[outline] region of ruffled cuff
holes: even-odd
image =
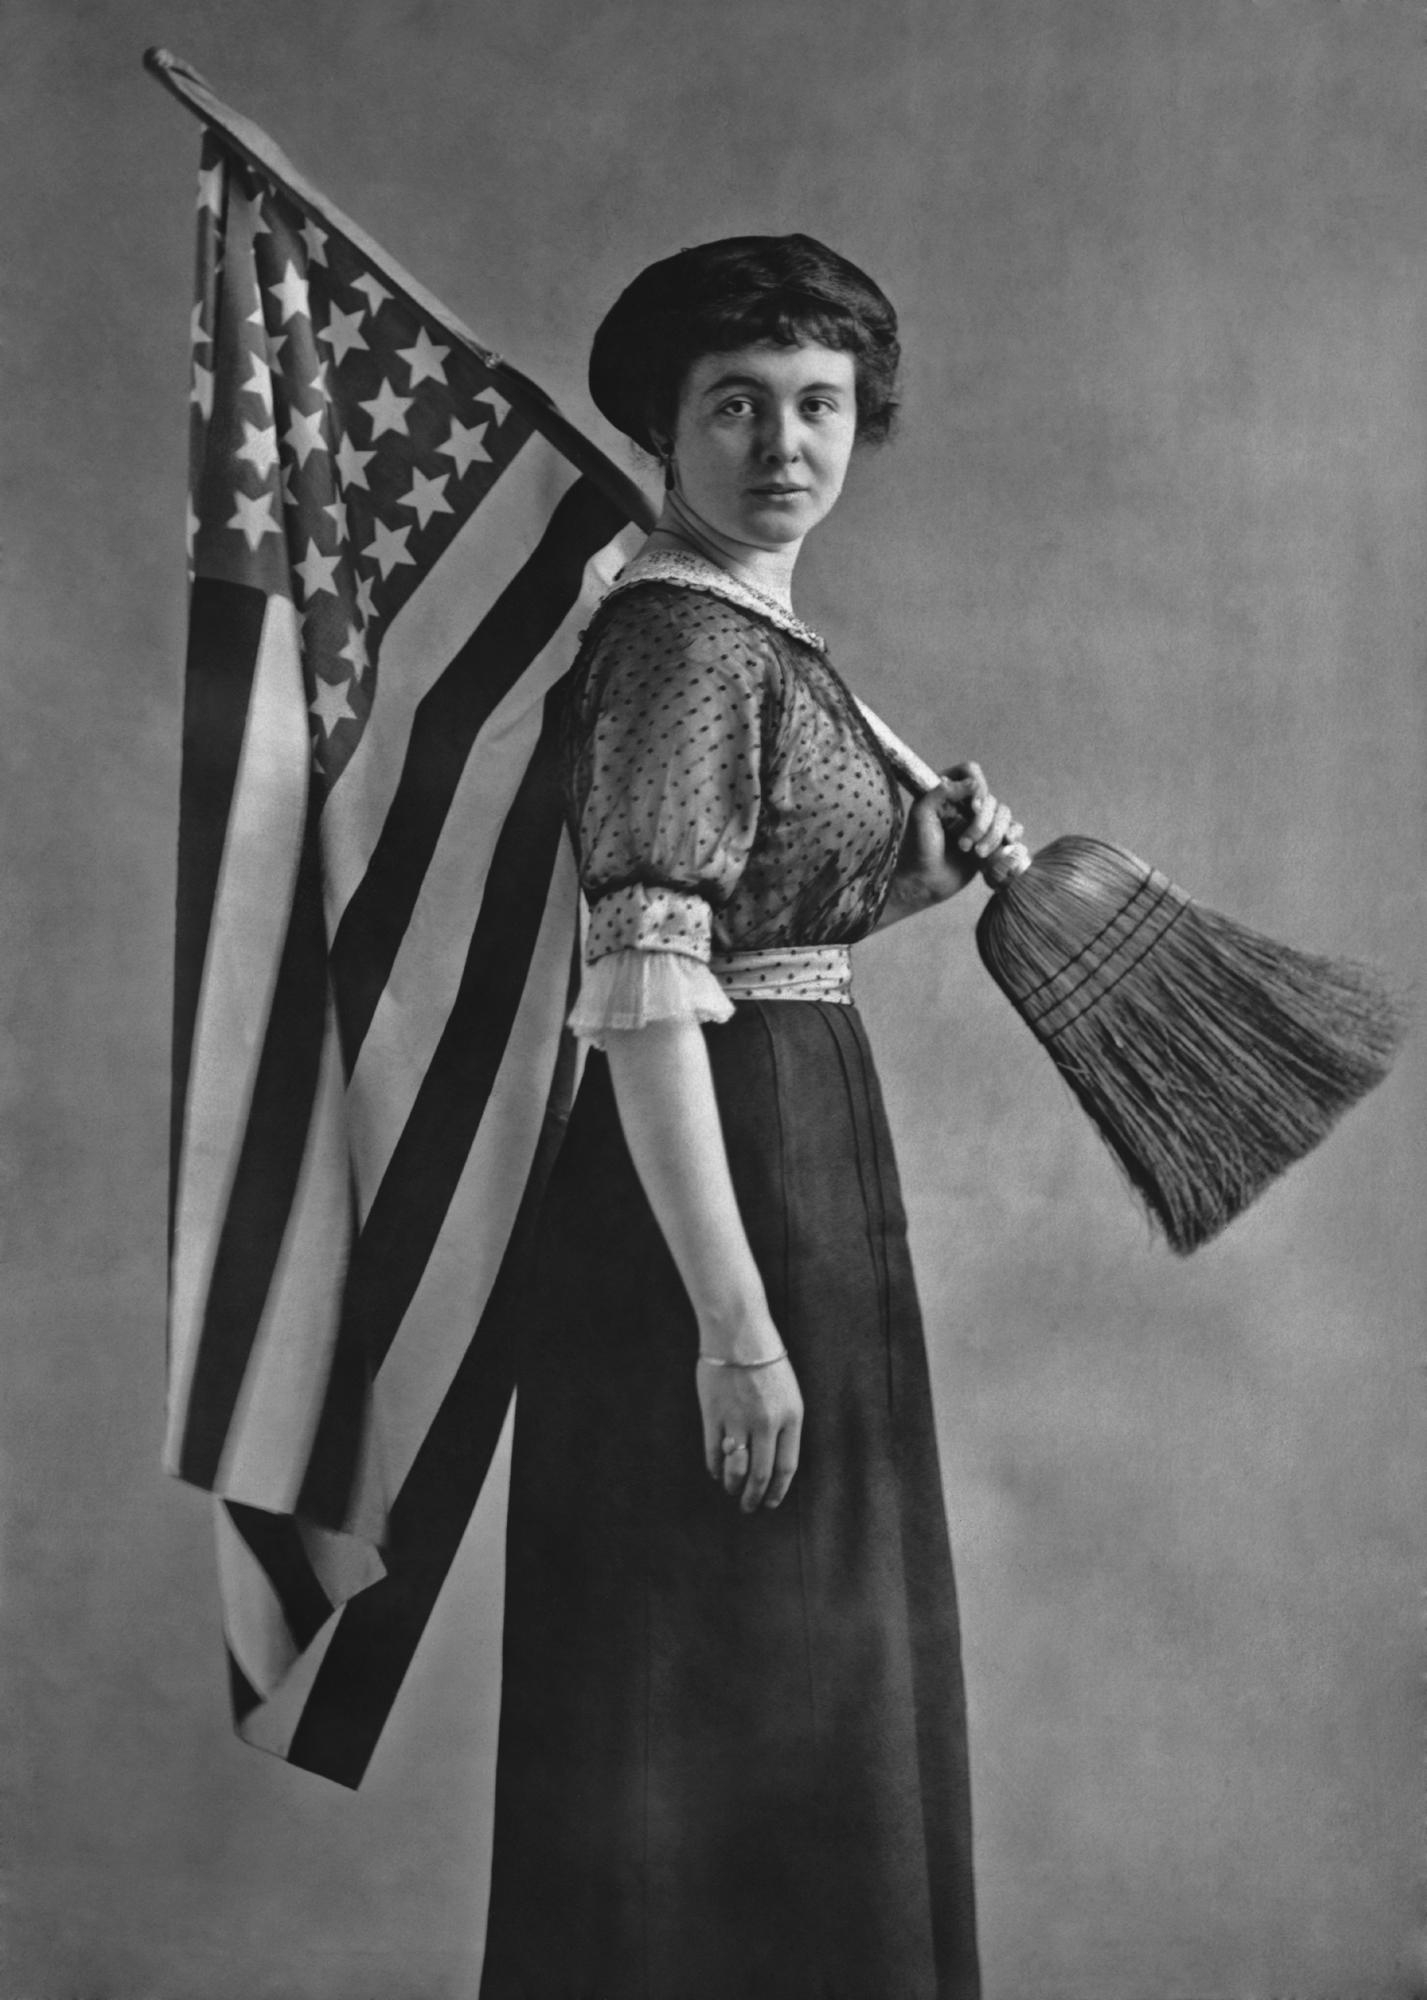
[[[705,962],[692,956],[667,949],[653,950],[619,949],[585,966],[577,1003],[567,1022],[573,1033],[601,1049],[607,1032],[638,1029],[658,1021],[724,1022],[733,1016],[734,1006]]]
[[[586,964],[593,965],[611,953],[628,950],[650,953],[676,953],[707,962],[710,955],[712,911],[707,899],[694,892],[638,883],[607,892],[592,904],[585,946]]]

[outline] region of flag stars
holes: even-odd
[[[276,202],[276,189],[272,184],[264,181],[255,173],[250,170],[242,177],[241,184],[245,189],[250,208],[253,237],[271,232],[271,226],[263,207],[264,200]]]
[[[328,737],[340,722],[357,719],[349,701],[350,682],[344,680],[336,684],[318,680],[310,709]]]
[[[223,166],[221,160],[209,168],[201,168],[198,175],[197,209],[207,209],[216,217],[221,216],[223,185]]]
[[[344,436],[339,443],[336,455],[336,462],[344,487],[357,487],[368,489],[368,481],[364,468],[377,453],[371,451],[361,451],[356,448],[349,437]]]
[[[205,422],[212,414],[214,391],[214,372],[195,361],[193,365],[190,401],[197,405]]]
[[[323,512],[332,518],[335,533],[340,542],[348,538],[350,531],[347,507],[347,503],[344,497],[339,496],[334,502],[324,505]]]
[[[305,243],[309,262],[325,267],[327,263],[325,248],[327,240],[327,232],[318,227],[316,223],[309,219],[301,225],[301,233]]]
[[[327,326],[321,330],[320,337],[332,347],[334,359],[339,365],[351,349],[368,350],[368,343],[360,330],[362,313],[360,309],[350,313],[344,312],[334,304],[330,309]]]
[[[284,435],[284,442],[297,458],[299,467],[304,467],[308,457],[313,451],[327,451],[327,446],[322,436],[323,409],[306,414],[294,408],[291,412],[289,425]]]
[[[282,278],[277,285],[267,286],[268,293],[277,300],[281,308],[281,319],[284,324],[299,314],[310,317],[310,310],[307,284],[292,262],[288,260]]]
[[[394,567],[404,564],[415,566],[415,559],[408,551],[406,545],[411,529],[407,527],[394,529],[377,519],[373,524],[373,540],[363,552],[364,556],[378,564],[384,581]]]
[[[241,392],[257,396],[262,403],[266,412],[270,415],[272,411],[272,379],[270,366],[264,357],[250,352],[247,356],[250,371],[248,379],[241,387]]]
[[[433,514],[441,512],[451,514],[454,510],[444,496],[444,488],[452,475],[447,474],[432,478],[413,467],[411,488],[408,493],[400,498],[399,504],[415,509],[421,528],[425,528]]]
[[[396,350],[399,357],[407,363],[410,369],[410,381],[408,386],[414,390],[422,380],[431,380],[444,385],[446,381],[443,359],[450,351],[450,347],[433,343],[424,327],[418,330],[416,342],[409,348]]]
[[[467,427],[453,416],[448,440],[436,448],[440,453],[451,456],[455,462],[457,478],[463,477],[473,462],[491,463],[490,456],[482,442],[488,423]]]
[[[277,362],[289,336],[279,333],[273,333],[267,328],[260,298],[247,316],[244,323],[259,329],[260,345],[269,362]]]
[[[371,274],[366,273],[352,281],[352,288],[362,292],[368,299],[370,312],[374,315],[378,312],[382,304],[390,299],[392,295]]]
[[[372,442],[388,431],[402,435],[407,435],[406,414],[415,398],[397,396],[390,382],[384,379],[375,398],[361,402],[359,406],[370,414],[372,422]]]
[[[498,427],[509,413],[511,407],[510,403],[493,389],[487,388],[478,395],[475,400],[489,404],[494,412],[494,421]]]
[[[281,531],[278,523],[272,516],[272,498],[267,492],[253,498],[235,491],[235,512],[226,525],[243,533],[250,549],[255,553],[266,534],[278,535]]]
[[[364,634],[361,627],[350,624],[345,645],[338,650],[338,657],[347,660],[352,666],[355,677],[360,680],[366,671],[369,663]]]
[[[301,577],[305,602],[309,603],[318,593],[325,592],[337,596],[337,588],[332,576],[338,567],[339,557],[322,555],[315,541],[309,537],[306,554],[302,561],[293,564],[294,573]]]
[[[364,620],[369,623],[375,618],[375,608],[373,600],[374,579],[366,576],[358,579],[355,593],[358,608]]]
[[[193,306],[190,322],[190,339],[193,346],[211,344],[211,336],[202,323],[204,306],[201,300]]]
[[[278,457],[276,432],[273,426],[255,424],[244,417],[243,421],[244,441],[236,450],[235,456],[250,463],[259,476],[265,479]]]

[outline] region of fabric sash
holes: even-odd
[[[852,1004],[850,949],[845,945],[832,944],[713,954],[710,967],[724,992],[733,1000],[782,1000],[823,1001],[846,1005]]]

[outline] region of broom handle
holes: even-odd
[[[858,705],[865,720],[899,779],[916,796],[921,796],[936,788],[942,781],[940,774],[897,736],[867,704],[859,698]],[[1004,847],[982,864],[982,872],[991,887],[997,889],[1030,866],[1031,857],[1027,848],[1019,842]]]

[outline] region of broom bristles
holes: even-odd
[[[978,947],[989,971],[1038,1035],[1172,1248],[1185,1255],[1217,1234],[1293,1163],[1320,1142],[1345,1111],[1386,1075],[1407,1026],[1406,1006],[1371,966],[1299,952],[1193,902],[1157,871],[1110,843],[1074,836],[1053,842],[992,898],[977,924]]]

